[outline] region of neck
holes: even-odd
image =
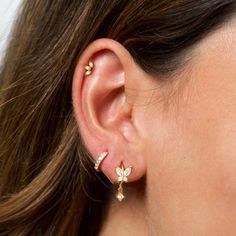
[[[144,186],[140,187],[140,183],[135,186],[124,185],[124,193],[127,197],[122,201],[120,202],[114,197],[109,207],[108,213],[99,236],[111,236],[109,235],[118,236],[131,236],[129,235],[143,236],[148,235],[147,228],[147,223],[146,216],[147,218],[144,190],[143,192]]]

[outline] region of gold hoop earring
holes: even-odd
[[[118,176],[118,182],[119,184],[117,194],[116,193],[116,198],[120,201],[122,201],[125,197],[123,193],[123,189],[122,185],[124,182],[128,182],[128,177],[131,173],[132,169],[131,169],[132,167],[131,166],[127,168],[124,167],[123,162],[120,167],[116,167],[116,172]]]
[[[108,153],[109,152],[105,151],[101,153],[95,163],[94,168],[98,173],[100,171],[100,167],[101,163],[108,154]]]
[[[93,62],[89,61],[89,64],[85,66],[85,71],[86,69],[85,75],[87,76],[91,74],[92,70],[94,67],[94,66]]]

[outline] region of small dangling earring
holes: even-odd
[[[85,66],[85,71],[86,69],[85,75],[87,76],[91,74],[92,70],[94,67],[94,66],[93,62],[89,61],[89,64]]]
[[[120,167],[116,167],[116,172],[118,176],[118,180],[119,184],[118,191],[116,195],[116,198],[120,201],[122,201],[125,197],[123,193],[123,188],[122,186],[123,182],[128,182],[128,177],[130,174],[132,170],[131,168],[132,168],[131,166],[127,168],[124,167],[123,162]]]
[[[100,170],[100,168],[99,168],[101,164],[101,163],[108,154],[108,153],[109,152],[105,151],[101,153],[95,163],[94,168],[98,173]]]

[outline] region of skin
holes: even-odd
[[[132,171],[128,179],[129,183],[123,183],[125,200],[119,202],[114,198],[110,205],[110,209],[99,236],[141,235],[160,236],[190,236],[223,235],[232,236],[236,235],[236,150],[235,145],[236,131],[236,25],[234,20],[210,34],[195,46],[189,55],[191,59],[176,73],[164,79],[169,82],[161,82],[162,77],[157,75],[153,76],[145,72],[134,62],[132,57],[126,49],[119,43],[110,39],[99,39],[91,43],[85,50],[78,62],[74,75],[72,87],[73,104],[77,123],[87,148],[96,160],[105,147],[109,150],[109,156],[102,162],[101,169],[114,185],[118,182],[115,167],[123,160],[125,167],[132,166]],[[93,61],[95,66],[91,76],[84,77],[84,67],[89,59]]]

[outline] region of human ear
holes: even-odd
[[[137,127],[135,123],[135,114],[133,110],[135,103],[135,92],[130,96],[129,90],[135,89],[140,85],[137,79],[141,75],[141,71],[126,48],[118,42],[107,38],[101,38],[90,43],[78,60],[73,78],[72,89],[72,95],[74,114],[82,137],[86,147],[95,161],[102,152],[108,150],[108,155],[102,162],[100,167],[104,174],[109,178],[112,183],[117,181],[116,167],[123,163],[125,167],[132,166],[132,171],[129,176],[129,182],[135,181],[143,177],[146,171],[146,162],[143,153],[143,143]],[[90,61],[94,63],[90,75],[86,75],[85,67]]]

